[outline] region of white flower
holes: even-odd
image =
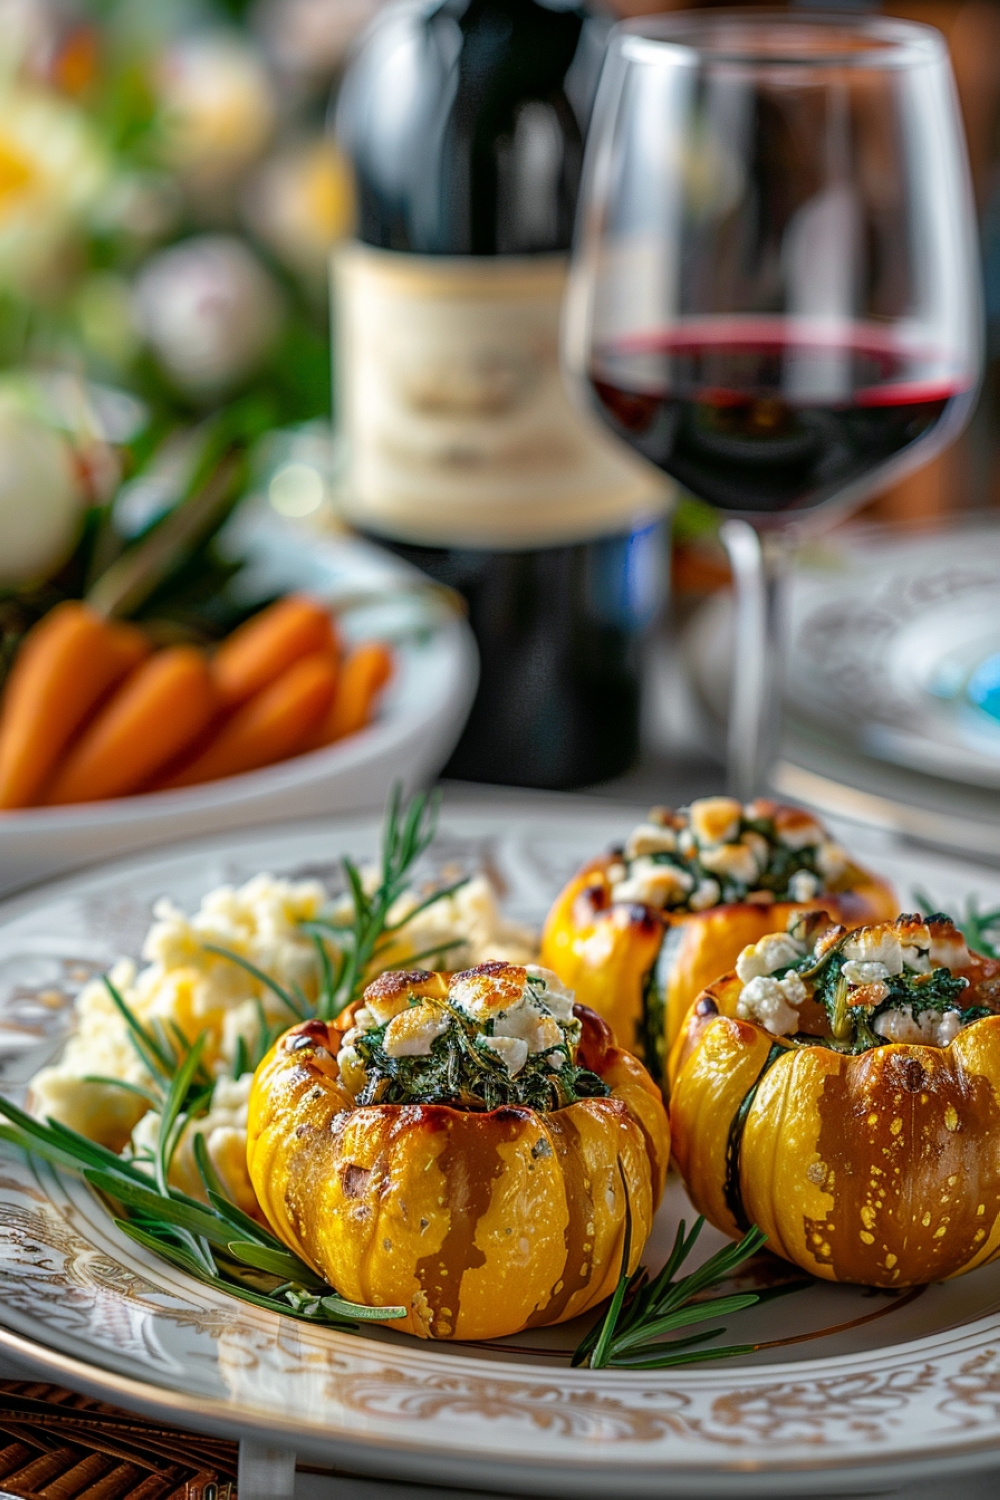
[[[60,251],[78,228],[86,222],[108,180],[108,166],[89,122],[79,110],[53,95],[26,87],[0,88],[0,283],[31,289],[44,281]]]
[[[183,389],[198,396],[210,396],[234,387],[252,374],[272,346],[281,326],[283,301],[276,283],[252,251],[236,237],[207,235],[186,240],[151,257],[136,280],[136,320],[168,374]]]
[[[0,394],[0,587],[45,580],[65,561],[76,539],[82,519],[82,497],[68,446],[60,435],[10,397]]]
[[[332,139],[321,137],[290,146],[263,163],[243,193],[244,210],[253,229],[289,267],[305,276],[326,277],[329,249],[350,230],[353,214],[353,186],[347,166]]]
[[[258,157],[272,135],[277,115],[274,88],[262,58],[251,42],[235,33],[215,32],[182,38],[163,55],[156,75],[166,158],[182,173],[213,184],[230,181]]]

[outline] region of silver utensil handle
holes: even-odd
[[[241,1500],[294,1500],[296,1461],[296,1453],[291,1450],[269,1448],[247,1440],[241,1440],[239,1448],[238,1473],[238,1493]]]

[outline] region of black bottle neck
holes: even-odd
[[[439,5],[392,10],[375,29],[345,78],[337,118],[338,135],[354,168],[359,239],[378,248],[430,255],[518,255],[566,251],[571,243],[586,126],[603,48],[604,28],[579,6],[532,0],[444,0]]]

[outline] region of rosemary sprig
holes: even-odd
[[[462,880],[429,895],[402,919],[389,924],[389,912],[406,887],[414,865],[434,839],[440,802],[439,794],[418,793],[404,806],[401,786],[397,783],[390,794],[383,831],[379,882],[371,894],[366,893],[362,876],[356,864],[346,855],[342,862],[349,888],[352,910],[350,921],[341,923],[321,917],[303,920],[300,925],[316,949],[318,984],[317,1000],[313,1005],[298,986],[285,987],[248,959],[220,945],[205,942],[204,949],[241,967],[280,1000],[295,1021],[315,1017],[330,1022],[386,967],[379,965],[379,957],[390,945],[393,937],[426,908],[454,893],[466,880]],[[457,938],[409,956],[411,961],[443,954],[460,943]],[[136,1044],[148,1046],[150,1039],[141,1036]],[[262,1034],[267,1034],[261,1015]]]
[[[977,897],[971,896],[966,901],[964,917],[951,918],[963,935],[970,950],[990,958],[1000,958],[1000,907],[981,912]],[[940,905],[933,902],[925,892],[915,889],[911,894],[924,915],[939,913],[944,914]]]
[[[593,1368],[658,1369],[751,1353],[754,1345],[733,1345],[706,1349],[701,1346],[726,1330],[717,1327],[683,1338],[664,1341],[667,1334],[692,1325],[737,1312],[760,1301],[759,1293],[743,1293],[698,1300],[702,1293],[725,1282],[738,1266],[763,1246],[766,1238],[755,1226],[736,1244],[724,1247],[695,1271],[677,1281],[677,1273],[688,1257],[702,1229],[704,1218],[698,1218],[689,1234],[681,1220],[670,1256],[660,1273],[652,1280],[642,1265],[629,1277],[627,1269],[631,1252],[632,1218],[626,1191],[626,1212],[621,1276],[606,1313],[579,1344],[571,1364]]]
[[[341,1298],[266,1228],[227,1200],[208,1157],[203,1137],[195,1137],[195,1156],[203,1176],[212,1184],[207,1205],[189,1197],[162,1179],[183,1125],[200,1048],[194,1047],[189,1054],[187,1068],[178,1071],[161,1120],[154,1176],[135,1162],[119,1156],[54,1121],[39,1122],[0,1096],[0,1113],[9,1123],[0,1127],[0,1139],[83,1178],[104,1199],[114,1206],[114,1221],[130,1238],[210,1285],[276,1312],[351,1329],[360,1321],[385,1321],[405,1316],[401,1307],[370,1308]]]
[[[361,873],[349,857],[344,856],[343,865],[350,889],[353,911],[351,927],[342,937],[344,960],[334,986],[320,995],[319,1014],[323,1020],[334,1019],[352,1000],[357,999],[370,978],[376,949],[387,930],[389,911],[405,889],[413,866],[434,839],[440,804],[440,794],[416,794],[404,808],[401,787],[397,782],[390,796],[383,835],[379,884],[370,896],[365,892]]]

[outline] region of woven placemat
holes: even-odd
[[[0,1496],[26,1500],[236,1500],[237,1444],[196,1434],[127,1413],[56,1386],[24,1381],[0,1381]]]

